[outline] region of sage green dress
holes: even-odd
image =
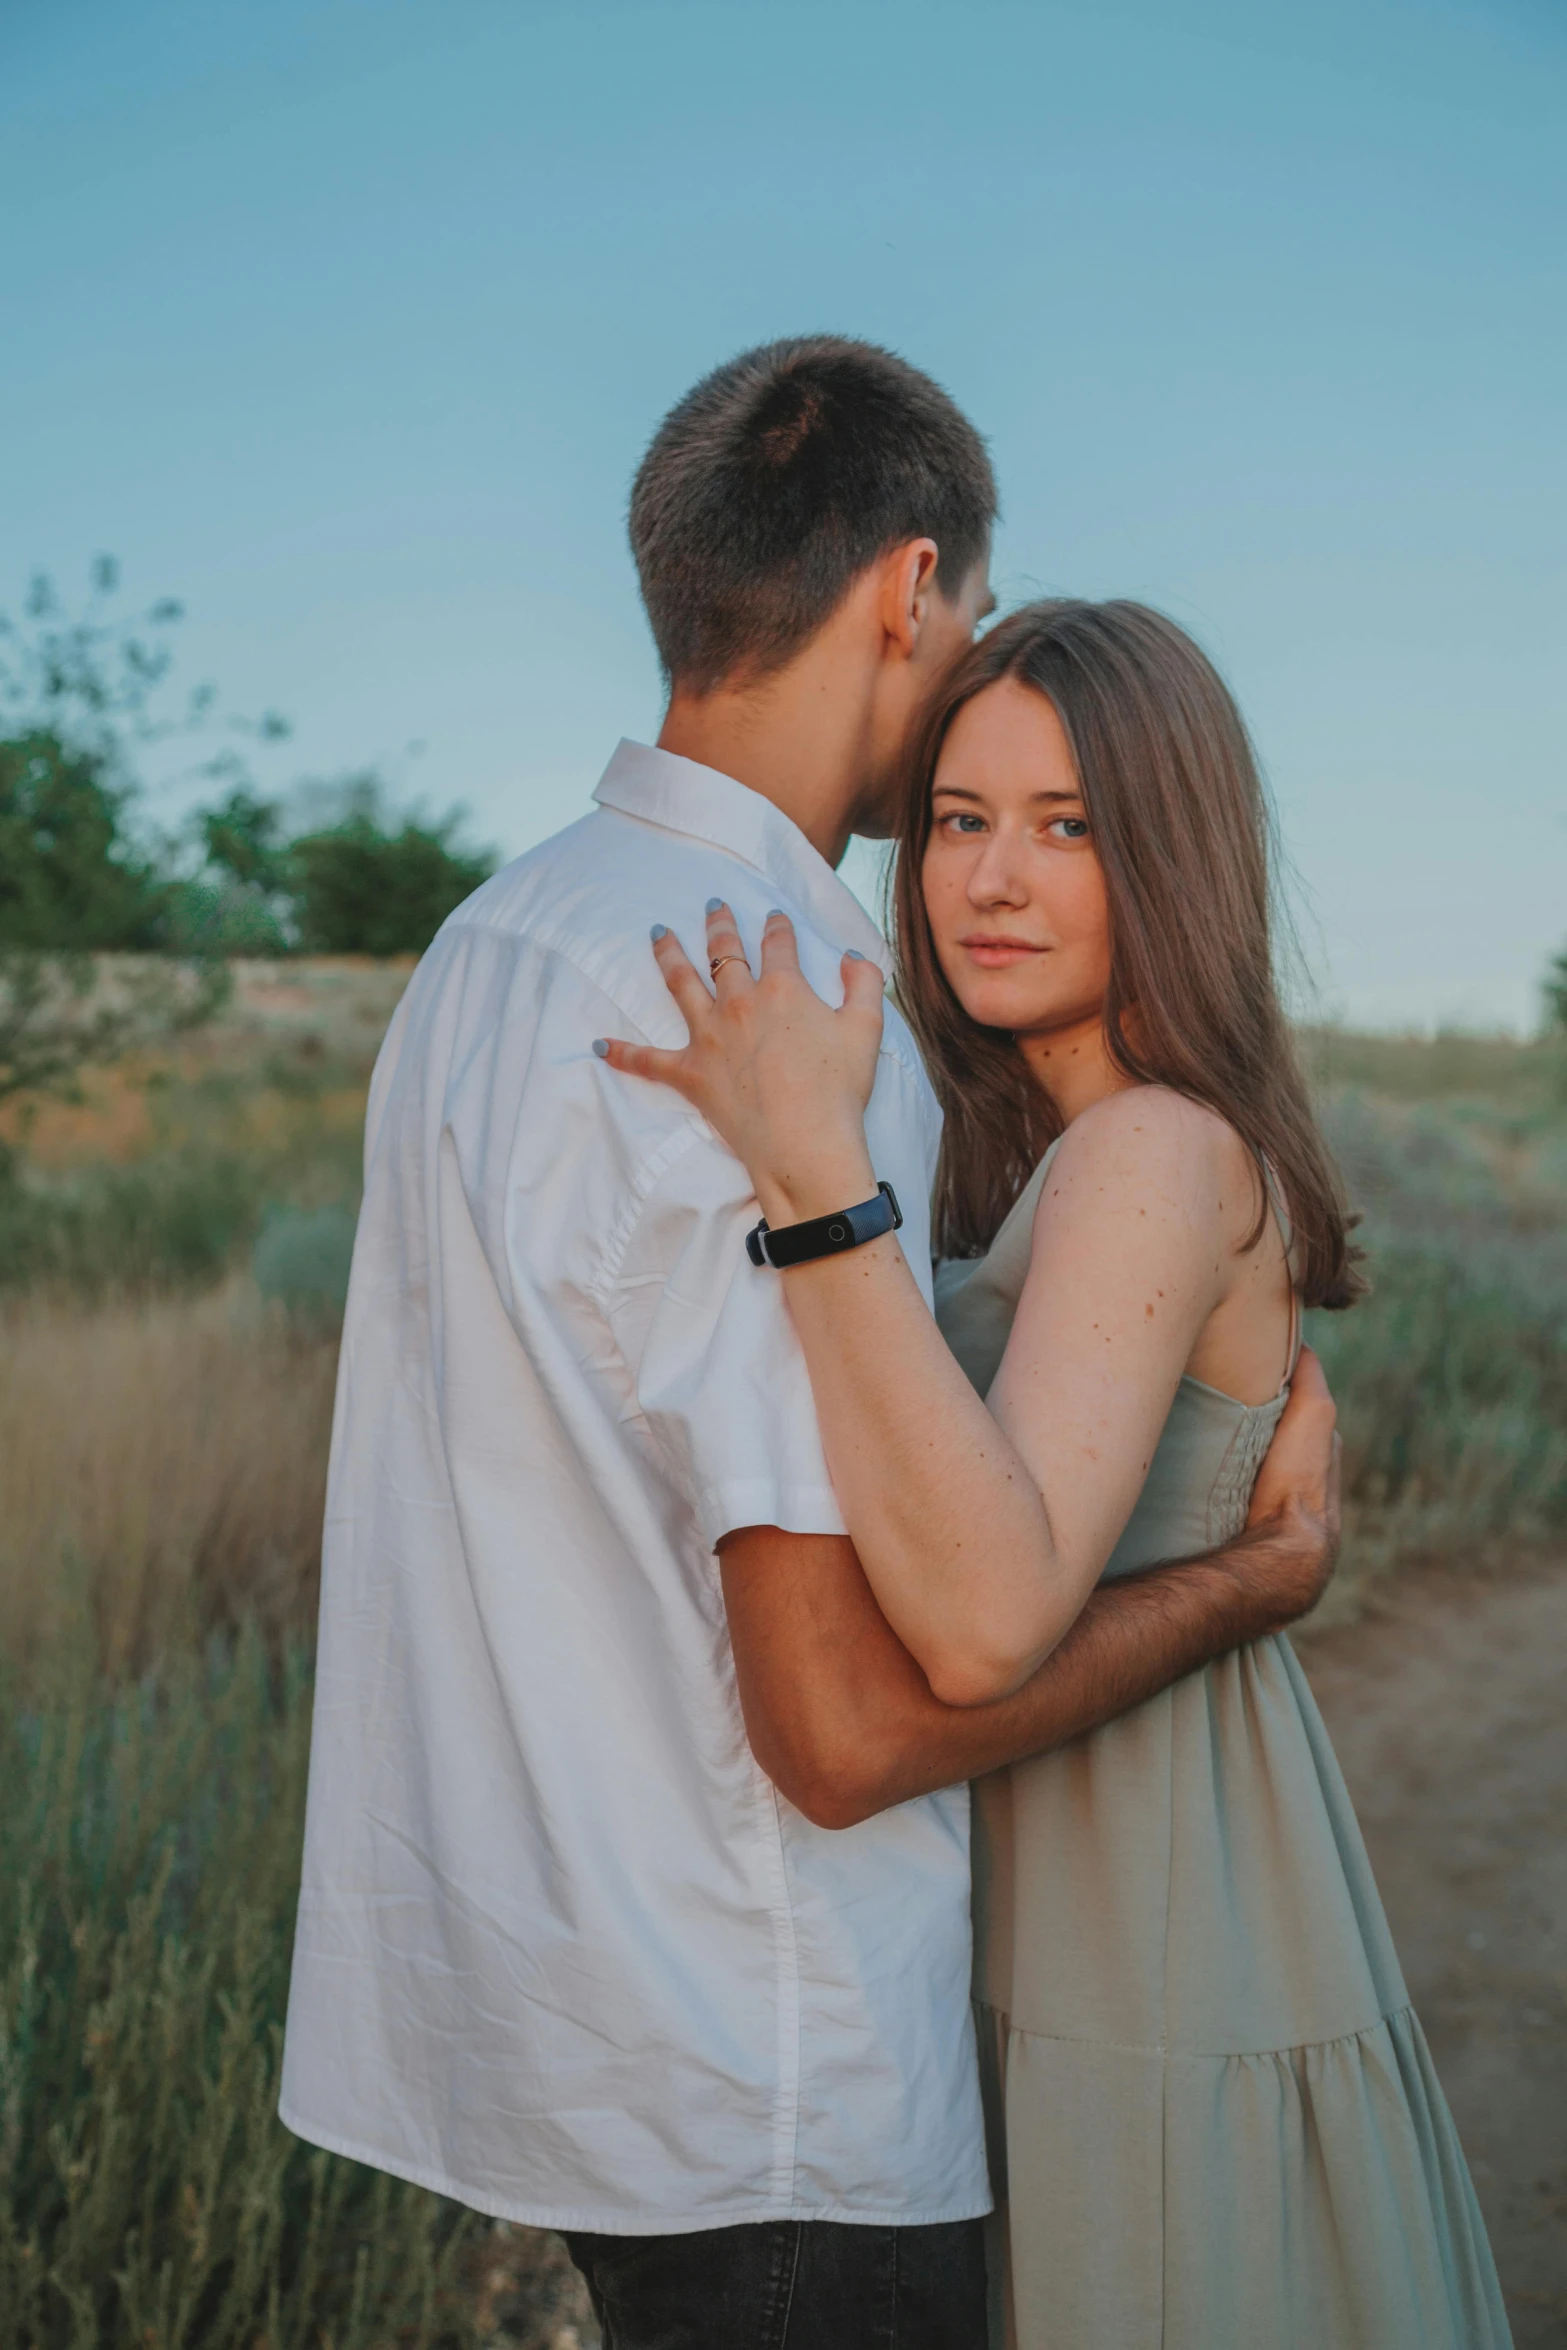
[[[1096,1733],[980,1782],[975,1791],[976,1984],[995,2183],[993,2344],[1017,2350],[1502,2350],[1510,2334],[1472,2183],[1393,1949],[1350,1802],[1317,1709],[1287,1639],[1272,1636],[1215,1663]],[[1179,1387],[1138,1504],[1104,1573],[1111,1578],[1220,1545],[1244,1526],[1252,1485],[1288,1395],[1251,1407],[1189,1378]],[[989,1392],[1022,1290],[1047,1154],[984,1258],[938,1269],[940,1327],[976,1388]]]

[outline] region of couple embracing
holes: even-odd
[[[620,745],[586,818],[492,879],[448,921],[406,991],[376,1068],[334,1436],[307,1835],[282,2110],[302,2136],[500,2216],[562,2230],[616,2350],[1473,2350],[1509,2340],[1482,2224],[1323,1727],[1281,1629],[1321,1594],[1334,1546],[1333,1409],[1299,1317],[1357,1294],[1342,1205],[1274,992],[1264,805],[1243,724],[1213,668],[1173,623],[1135,604],[1037,603],[982,636],[995,490],[982,441],[937,385],[883,350],[821,337],[749,352],[703,381],[664,421],[636,477],[630,531],[671,699],[657,747]],[[853,831],[898,840],[891,953],[834,871]]]

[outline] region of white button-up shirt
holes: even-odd
[[[364,1201],[347,1308],[330,1477],[308,1819],[280,2110],[299,2135],[500,2216],[557,2228],[644,2233],[786,2218],[913,2224],[976,2216],[989,2208],[970,2014],[968,1795],[963,1787],[909,1802],[842,1833],[815,1828],[770,1785],[744,1738],[714,1545],[737,1526],[843,1532],[779,1276],[749,1264],[742,1241],[758,1210],[742,1166],[674,1092],[615,1074],[590,1051],[600,1034],[678,1045],[686,1033],[649,950],[649,924],[664,919],[700,959],[705,901],[725,896],[753,953],[770,906],[792,915],[806,975],[835,1000],[846,946],[886,963],[880,934],[798,829],[762,797],[695,762],[624,743],[597,788],[598,810],[487,882],[447,923],[416,972],[386,1038],[369,1098]],[[890,1010],[867,1127],[876,1168],[899,1192],[909,1261],[924,1285],[938,1111],[906,1028]]]

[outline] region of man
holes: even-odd
[[[981,2217],[989,2207],[969,2000],[967,1778],[1089,1728],[1311,1604],[1327,1572],[1329,1407],[1305,1401],[1285,1423],[1247,1537],[1226,1553],[1096,1593],[1070,1637],[1020,1694],[994,1707],[943,1708],[875,1608],[839,1516],[780,1282],[745,1256],[756,1208],[741,1167],[673,1093],[620,1081],[591,1054],[599,1035],[683,1040],[647,938],[658,918],[697,938],[705,901],[722,896],[752,946],[771,906],[792,915],[806,972],[827,993],[846,946],[886,964],[882,940],[832,870],[852,830],[885,833],[900,744],[929,686],[984,613],[994,490],[984,445],[941,390],[887,352],[821,337],[751,352],[710,376],[666,419],[637,477],[630,525],[645,599],[672,690],[658,749],[621,745],[584,820],[491,880],[449,920],[408,989],[378,1063],[367,1124],[365,1201],[346,1322],[327,1526],[315,1740],[282,2112],[300,2134],[503,2216],[565,2230],[615,2350],[786,2345],[792,2350],[970,2350],[985,2334]],[[908,1259],[925,1278],[937,1113],[906,1029],[891,1015],[868,1122],[877,1165],[905,1203]]]

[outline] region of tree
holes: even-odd
[[[109,762],[98,748],[74,748],[52,727],[34,727],[0,741],[0,947],[51,952],[153,950],[166,944],[170,889],[155,862],[126,839],[122,823],[127,791],[110,780]]]
[[[126,618],[117,608],[118,567],[106,557],[94,566],[86,609],[73,618],[46,576],[33,579],[19,621],[0,612],[0,1099],[17,1092],[70,1089],[80,1071],[210,1016],[228,987],[223,957],[295,950],[383,955],[422,950],[447,914],[494,870],[493,854],[459,846],[460,811],[431,822],[388,816],[377,779],[363,776],[336,787],[335,820],[290,828],[283,803],[260,792],[235,738],[274,743],[289,731],[280,719],[218,718],[210,687],[172,703],[166,691],[180,606],[168,598]],[[178,737],[208,740],[216,727],[221,740],[197,772],[229,788],[221,802],[198,812],[183,844],[138,831],[136,753]],[[149,958],[134,968],[93,962],[115,952]]]
[[[176,939],[182,945],[222,955],[282,956],[290,951],[297,938],[287,874],[287,847],[281,802],[262,797],[247,780],[234,786],[219,807],[197,811],[192,826],[204,860],[203,873],[180,884],[174,915]]]
[[[448,914],[494,872],[497,859],[491,850],[465,851],[453,844],[463,818],[456,809],[430,825],[407,817],[393,830],[383,813],[375,786],[365,779],[357,803],[337,824],[294,839],[286,857],[301,945],[307,951],[383,956],[424,950]]]
[[[129,747],[202,725],[213,700],[198,692],[176,717],[158,715],[153,702],[170,666],[167,636],[181,609],[167,600],[127,622],[113,616],[118,569],[107,557],[95,566],[86,614],[70,619],[47,578],[34,578],[19,623],[0,613],[0,1099],[22,1092],[70,1090],[82,1069],[207,1017],[226,993],[227,975],[208,958],[151,962],[105,975],[93,953],[151,951],[170,946],[175,891],[160,846],[137,841],[127,817],[136,791]]]
[[[289,834],[283,806],[241,787],[197,819],[208,866],[231,910],[243,903],[304,951],[382,956],[422,951],[447,915],[495,870],[495,853],[458,845],[463,813],[455,809],[432,823],[388,814],[382,787],[374,775],[362,775],[326,789],[342,810],[333,821]]]
[[[287,893],[288,883],[282,806],[278,801],[264,799],[246,785],[234,788],[219,808],[197,812],[197,827],[209,863],[227,875],[238,887],[253,889],[266,898]]]
[[[1549,968],[1544,987],[1550,1023],[1567,1034],[1567,948],[1553,960]]]

